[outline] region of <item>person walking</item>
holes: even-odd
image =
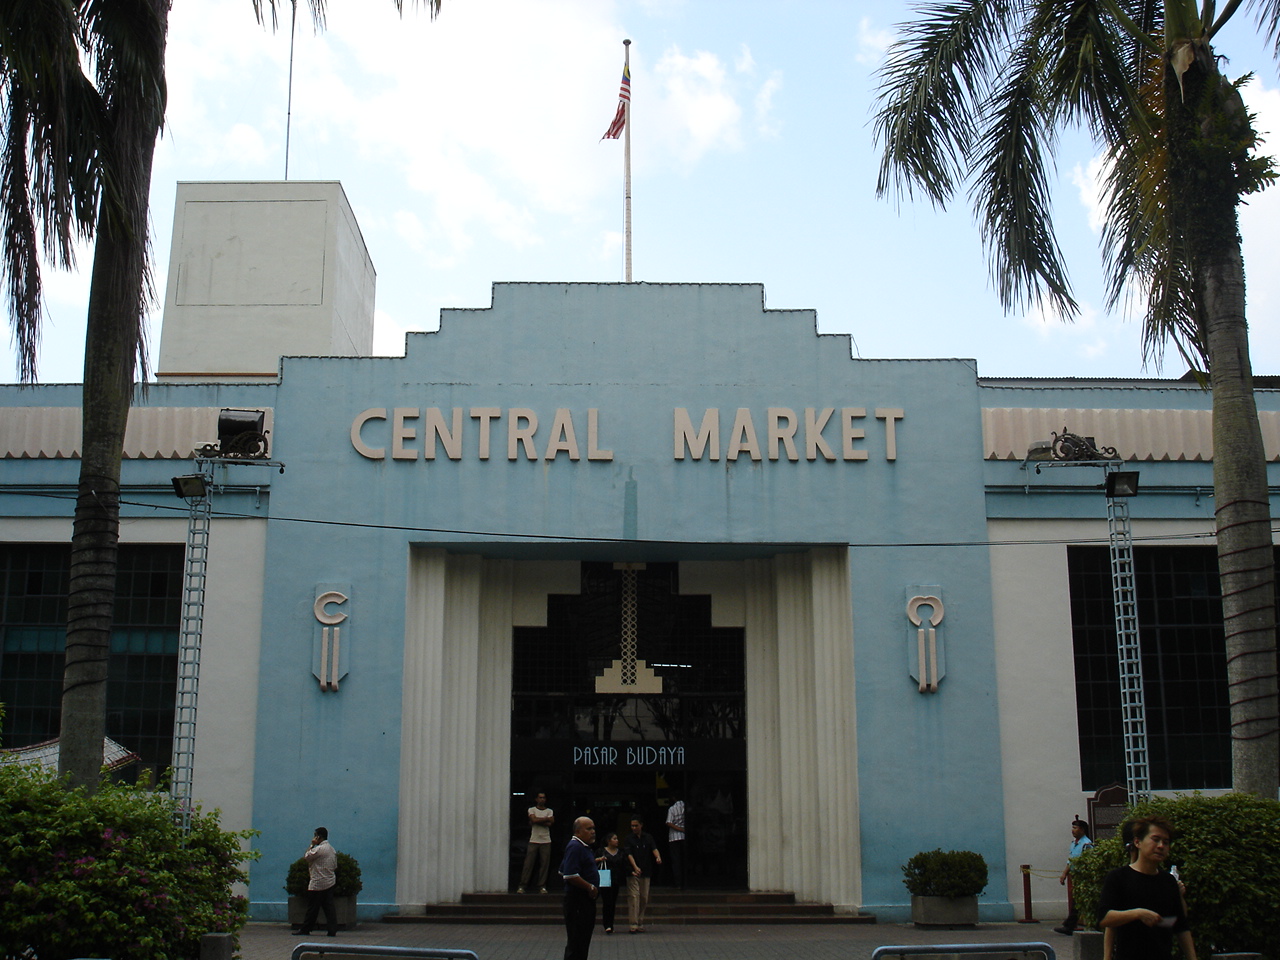
[[[644,933],[644,923],[654,865],[661,866],[662,860],[653,837],[643,831],[643,820],[634,816],[631,821],[631,831],[623,846],[631,872],[628,881],[630,934]]]
[[[1060,883],[1067,886],[1068,915],[1061,925],[1054,928],[1055,932],[1071,936],[1079,924],[1074,898],[1073,885],[1071,881],[1072,861],[1094,845],[1089,835],[1089,827],[1086,821],[1076,818],[1071,825],[1072,842],[1069,848],[1068,861],[1060,877]]]
[[[1171,825],[1161,817],[1145,817],[1133,821],[1133,842],[1136,855],[1130,864],[1111,871],[1104,879],[1098,905],[1099,926],[1105,931],[1114,931],[1113,960],[1170,960],[1174,938],[1178,940],[1183,960],[1196,960],[1196,953],[1178,880],[1160,868],[1169,855],[1172,833]]]
[[[587,960],[595,919],[595,905],[599,890],[599,874],[592,848],[595,836],[594,822],[586,817],[579,817],[574,822],[574,832],[567,845],[560,867],[565,883],[563,910],[567,939],[563,960]]]
[[[608,883],[601,885],[600,890],[603,907],[603,929],[606,934],[612,934],[613,930],[618,894],[630,870],[626,857],[619,845],[618,833],[611,833],[604,847],[597,854],[597,864],[602,873],[602,882],[605,878],[604,874],[608,874]]]
[[[337,912],[334,902],[333,891],[336,881],[336,852],[328,841],[328,830],[324,827],[316,827],[310,845],[303,856],[308,866],[309,880],[307,893],[308,907],[301,926],[294,934],[304,936],[310,935],[322,909],[328,928],[328,936],[333,937],[337,936]]]

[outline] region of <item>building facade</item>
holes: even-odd
[[[336,184],[180,184],[157,384],[138,396],[125,449],[122,555],[145,573],[122,580],[110,736],[161,768],[187,510],[170,489],[227,408],[264,411],[272,462],[216,465],[195,764],[195,794],[230,826],[261,830],[249,892],[257,918],[283,918],[285,872],[318,822],[363,866],[362,914],[374,916],[513,887],[532,793],[548,793],[560,844],[574,815],[591,813],[604,833],[640,812],[659,836],[667,802],[687,801],[696,885],[771,890],[901,920],[909,910],[900,865],[921,849],[976,849],[991,867],[983,918],[1010,919],[1021,906],[1021,864],[1060,870],[1072,820],[1097,788],[1124,778],[1101,470],[1034,470],[1027,447],[1065,428],[1111,446],[1142,476],[1133,511],[1155,788],[1229,787],[1223,658],[1214,557],[1210,397],[1187,381],[987,380],[972,360],[854,360],[847,335],[818,335],[813,311],[766,309],[759,284],[497,283],[489,307],[444,310],[438,333],[409,334],[403,358],[370,357],[374,274],[343,193]],[[0,387],[0,541],[6,578],[0,689],[10,712],[7,747],[56,733],[59,557],[69,539],[77,473],[79,386]],[[1269,458],[1280,452],[1280,397],[1258,392]],[[1063,895],[1056,881],[1035,880],[1036,908],[1052,914]]]

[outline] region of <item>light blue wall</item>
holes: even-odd
[[[866,902],[902,903],[899,865],[918,849],[961,845],[981,851],[994,866],[989,898],[1004,902],[1001,784],[984,505],[978,389],[972,361],[864,361],[851,359],[847,336],[817,336],[812,311],[765,311],[759,285],[500,284],[488,310],[446,310],[439,333],[410,335],[405,359],[286,358],[275,408],[274,454],[290,466],[272,485],[273,516],[324,518],[364,527],[275,522],[269,537],[255,804],[264,857],[254,876],[280,877],[318,823],[328,825],[339,848],[357,854],[365,868],[365,903],[393,903],[405,577],[409,543],[485,541],[475,549],[510,556],[649,557],[736,556],[788,548],[766,545],[850,544]],[[727,447],[736,408],[748,407],[764,448],[767,408],[866,407],[866,461],[808,462],[799,429],[800,461],[673,460],[673,409],[687,407],[696,427],[708,406],[721,410],[721,447]],[[490,461],[477,459],[477,422],[466,416],[462,459],[392,461],[389,422],[372,421],[362,431],[366,444],[388,447],[387,460],[366,460],[347,439],[352,420],[364,409],[501,407]],[[323,695],[308,674],[316,584],[351,582],[352,671],[339,696]],[[941,584],[946,604],[947,676],[938,695],[921,697],[907,672],[906,586]],[[556,408],[570,408],[583,460],[507,461],[505,423],[511,406],[536,410],[541,454]],[[614,453],[612,462],[586,461],[587,409],[599,409],[600,445]],[[899,408],[896,461],[887,461],[884,430],[875,408]],[[840,457],[839,426],[834,416],[823,434]],[[502,822],[505,811],[476,811],[479,822]],[[519,534],[551,538],[552,547],[517,540]],[[277,899],[258,886],[254,901]]]
[[[663,559],[764,556],[813,544],[848,545],[854,638],[864,908],[894,918],[907,900],[899,866],[913,853],[934,847],[975,849],[992,865],[986,916],[1009,916],[1004,843],[1001,769],[986,518],[1101,518],[1104,510],[1092,479],[1068,470],[1036,477],[1015,463],[982,461],[982,407],[1208,408],[1209,396],[1193,386],[1153,381],[979,381],[973,360],[852,360],[847,336],[818,336],[813,311],[767,311],[758,285],[498,284],[489,309],[445,310],[439,333],[409,335],[405,358],[285,358],[279,385],[163,385],[151,387],[138,403],[161,406],[273,406],[272,456],[288,464],[285,475],[250,467],[226,479],[262,489],[219,501],[219,509],[269,516],[254,793],[254,826],[262,831],[251,891],[256,916],[277,916],[285,870],[320,823],[363,864],[365,914],[394,905],[405,596],[409,548],[416,542],[516,558]],[[799,462],[723,458],[737,408],[748,408],[767,457],[767,408],[865,407],[865,461],[804,460],[803,424],[797,432]],[[383,461],[362,457],[349,440],[352,421],[364,409],[501,407],[487,462],[477,458],[478,422],[464,413],[462,459],[392,460],[391,421],[370,421],[363,442],[388,448]],[[1212,517],[1210,464],[1142,463],[1144,495],[1132,503],[1135,519]],[[946,676],[937,695],[920,695],[908,672],[907,590],[933,584],[943,591]],[[310,673],[316,625],[311,609],[318,584],[348,584],[347,676],[338,695],[322,694]],[[73,502],[31,495],[75,488],[75,461],[5,461],[5,516],[69,516]],[[544,453],[556,408],[570,409],[582,459],[506,459],[506,422],[515,406],[536,411],[538,452]],[[155,516],[179,504],[166,489],[173,462],[131,461],[124,467],[128,516]],[[709,406],[721,412],[721,460],[673,459],[673,413],[687,407],[696,427]],[[78,405],[79,387],[0,388],[0,407]],[[614,452],[612,461],[587,461],[588,409],[599,410],[600,446]],[[878,408],[900,408],[896,460],[889,461]],[[477,811],[477,821],[504,829],[507,811]],[[822,434],[840,456],[838,411]],[[1259,391],[1260,407],[1280,408],[1277,391]],[[423,448],[421,416],[408,448]],[[1078,493],[1048,492],[1070,482]]]

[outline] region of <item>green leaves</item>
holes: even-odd
[[[0,859],[0,956],[22,956],[29,949],[41,957],[124,956],[146,960],[199,956],[199,937],[207,932],[238,932],[247,918],[247,901],[231,893],[231,884],[248,882],[243,864],[256,856],[241,847],[253,833],[221,831],[216,815],[197,813],[185,838],[176,824],[170,795],[122,785],[103,784],[92,798],[82,790],[70,791],[54,775],[36,766],[0,766],[0,820],[6,827]]]
[[[1233,952],[1259,952],[1270,958],[1280,957],[1280,926],[1276,922],[1276,899],[1280,886],[1280,863],[1275,854],[1280,848],[1280,802],[1238,792],[1212,798],[1198,793],[1174,798],[1157,798],[1134,807],[1130,817],[1162,816],[1173,825],[1175,834],[1170,857],[1186,887],[1185,897],[1197,955]],[[1096,909],[1103,879],[1110,870],[1129,863],[1118,836],[1100,841],[1073,862],[1074,896],[1083,923],[1090,928],[1097,924]]]
[[[913,896],[936,896],[952,898],[979,895],[985,888],[988,881],[988,867],[980,854],[970,851],[945,851],[936,850],[918,853],[903,865],[904,884]]]

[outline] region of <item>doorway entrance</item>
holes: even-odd
[[[711,626],[710,596],[681,596],[676,563],[634,564],[582,563],[580,594],[548,596],[547,627],[516,627],[514,633],[511,763],[510,889],[515,889],[529,835],[527,812],[538,792],[545,792],[557,818],[551,835],[555,864],[578,815],[594,818],[600,845],[615,831],[624,839],[633,816],[639,816],[663,853],[664,864],[654,884],[672,886],[666,822],[669,805],[680,798],[686,805],[685,887],[745,889],[747,885],[747,821],[744,630]]]

